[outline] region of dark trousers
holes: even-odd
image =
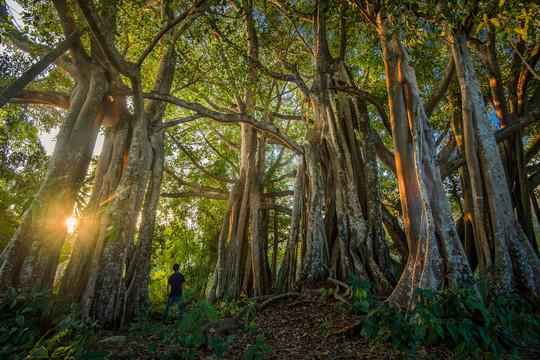
[[[184,315],[183,314],[183,299],[182,295],[178,296],[170,296],[168,299],[167,305],[162,319],[166,320],[168,315],[169,310],[175,301],[177,304],[180,316]]]

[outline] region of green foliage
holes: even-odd
[[[429,345],[444,343],[454,346],[456,356],[477,358],[481,356],[491,359],[501,359],[507,345],[511,343],[539,344],[538,331],[540,324],[540,316],[535,314],[532,305],[524,299],[515,297],[509,298],[499,297],[491,303],[484,303],[478,297],[474,287],[466,286],[458,286],[439,292],[423,289],[416,289],[413,294],[418,297],[409,311],[397,308],[387,302],[375,310],[375,307],[367,308],[363,304],[355,308],[356,312],[374,311],[368,315],[362,316],[362,335],[373,339],[380,344],[390,342],[399,351],[401,356],[408,357],[415,353],[421,345]],[[513,349],[513,354],[519,356],[519,345]],[[353,296],[352,305],[358,303],[357,296]],[[358,284],[355,284],[353,294],[358,290]],[[361,293],[360,299],[366,299]]]
[[[35,123],[24,113],[14,111],[13,107],[7,106],[0,109],[1,122],[0,127],[0,252],[4,248],[20,223],[22,214],[29,206],[39,186],[39,177],[46,170],[47,160],[45,151],[38,138],[38,130]]]
[[[264,359],[264,354],[271,353],[273,349],[271,345],[265,343],[265,339],[264,335],[258,336],[255,344],[250,347],[244,352],[243,356],[244,360],[260,359]]]
[[[43,334],[40,325],[40,318],[47,310],[54,297],[48,290],[26,294],[19,293],[12,288],[9,292],[0,294],[0,354],[12,354],[17,353],[16,359],[30,358],[41,359],[60,359],[71,358],[90,359],[101,354],[93,351],[85,353],[87,346],[97,338],[95,331],[97,327],[97,322],[86,322],[76,319],[74,307],[69,314],[59,317],[53,322],[54,326]]]
[[[329,288],[329,289],[322,288],[321,290],[320,288],[321,295],[320,299],[325,299],[330,296],[332,296],[334,292],[333,288]]]
[[[374,286],[370,281],[366,280],[362,281],[355,275],[351,273],[349,279],[345,282],[351,286],[351,292],[348,300],[350,304],[351,311],[354,313],[367,313],[378,305],[378,299],[376,298]]]
[[[217,303],[216,307],[219,315],[223,318],[228,318],[233,316],[237,314],[241,309],[241,308],[237,302],[233,302],[229,301],[227,295],[223,300],[218,303]]]
[[[160,358],[178,358],[179,355],[183,358],[192,358],[196,357],[196,349],[209,342],[218,356],[222,356],[226,351],[230,343],[234,340],[234,336],[229,337],[225,342],[219,338],[207,337],[204,332],[206,324],[213,322],[219,322],[220,320],[216,307],[204,299],[192,299],[193,290],[188,288],[184,294],[184,303],[189,305],[184,309],[184,314],[180,319],[173,323],[166,321],[167,326],[164,328],[161,322],[152,321],[152,316],[153,310],[149,308],[139,313],[137,320],[130,326],[130,337],[135,340],[146,339],[150,337],[155,337],[162,344],[166,344],[166,346],[154,344],[149,345],[148,350],[155,353]]]

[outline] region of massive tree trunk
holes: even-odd
[[[306,256],[298,285],[310,286],[325,279],[330,271],[332,276],[345,279],[351,272],[361,277],[369,277],[374,283],[380,295],[389,295],[397,279],[389,254],[382,224],[382,215],[380,207],[379,189],[373,142],[370,137],[369,124],[363,114],[365,110],[359,100],[339,99],[336,95],[335,85],[353,85],[353,81],[343,61],[332,57],[328,48],[326,29],[327,8],[325,2],[319,2],[314,15],[315,62],[316,66],[314,80],[310,93],[310,99],[314,109],[314,125],[309,134],[305,147],[310,199],[307,212],[309,216],[307,229]],[[354,129],[360,129],[363,151],[359,151]]]
[[[522,139],[523,133],[521,131],[501,142],[499,146],[513,207],[519,222],[537,254],[538,250],[532,220],[532,214],[530,200],[525,158]],[[518,80],[509,84],[510,93],[520,93],[520,100],[523,104],[517,105],[517,97],[514,98],[511,108],[513,111],[511,115],[506,99],[503,80],[496,53],[496,35],[488,30],[486,43],[481,43],[477,41],[469,41],[469,44],[479,51],[485,61],[494,108],[502,128],[512,125],[526,110],[527,96],[527,85],[522,82],[529,82],[519,69],[515,70],[514,77]],[[522,64],[519,68],[525,67]]]
[[[526,295],[538,295],[540,290],[540,261],[513,213],[512,204],[501,159],[482,98],[481,92],[467,45],[466,33],[460,32],[452,36],[451,47],[456,66],[462,97],[464,139],[467,163],[471,177],[474,202],[474,218],[477,231],[477,249],[481,249],[478,254],[481,274],[486,281],[491,296],[498,294],[508,295],[513,292],[519,292]],[[446,24],[446,30],[451,31],[450,27]]]
[[[220,234],[218,261],[216,265],[215,274],[209,297],[209,301],[221,300],[226,296],[230,299],[238,299],[244,282],[248,244],[247,227],[249,223],[249,212],[250,180],[253,173],[257,146],[256,131],[249,124],[241,124],[241,164],[239,177],[230,193],[228,206]]]
[[[89,281],[94,282],[98,264],[105,243],[99,239],[106,238],[109,225],[108,209],[111,204],[110,202],[116,195],[117,188],[124,170],[131,129],[129,122],[131,117],[127,109],[125,98],[118,98],[113,101],[114,112],[116,116],[104,122],[106,129],[103,147],[97,163],[93,189],[82,219],[70,258],[59,289],[59,297],[68,298],[76,302],[81,302]]]
[[[449,276],[453,282],[472,281],[472,274],[455,228],[448,201],[445,194],[438,164],[435,144],[431,127],[422,105],[412,61],[397,32],[392,32],[388,27],[389,20],[398,21],[393,15],[389,14],[383,9],[377,15],[376,20],[382,46],[385,66],[397,172],[404,222],[409,248],[409,259],[399,282],[390,299],[403,307],[409,306],[415,288],[424,288],[440,290],[449,285],[446,280]]]
[[[163,130],[160,125],[166,108],[158,101],[149,101],[143,108],[142,101],[134,108],[133,115],[129,112],[125,98],[116,97],[116,118],[103,124],[107,127],[104,147],[98,163],[93,191],[85,216],[81,233],[74,247],[59,293],[62,297],[68,297],[80,303],[82,316],[97,319],[106,327],[115,327],[133,318],[141,306],[148,301],[147,289],[152,237],[163,172]],[[179,34],[175,32],[171,37],[156,73],[153,91],[168,92],[171,86],[176,62],[174,44]],[[139,216],[145,198],[138,240],[134,240]],[[136,87],[140,80],[135,75],[131,82]],[[120,74],[115,70],[110,70],[118,79]]]
[[[102,100],[108,90],[108,81],[102,68],[87,61],[76,62],[77,68],[76,85],[72,93],[70,107],[61,126],[48,170],[30,208],[25,214],[21,224],[0,256],[0,292],[6,291],[13,287],[20,291],[28,292],[40,288],[52,288],[60,254],[66,235],[66,219],[71,216],[77,195],[88,168],[99,128],[103,117],[108,115],[108,109]]]
[[[482,250],[476,247],[480,244],[474,240],[479,236],[474,234],[478,232],[474,225],[474,203],[472,190],[471,179],[467,166],[461,166],[458,171],[462,190],[463,204],[460,218],[457,223],[458,229],[465,252],[470,266],[473,273],[478,265],[478,252]],[[461,104],[454,104],[451,123],[452,128],[460,155],[466,153],[464,138]]]
[[[242,290],[248,295],[260,296],[269,292],[271,281],[267,253],[267,246],[268,232],[264,225],[264,218],[262,208],[262,182],[265,166],[265,146],[264,135],[259,145],[257,138],[257,130],[247,124],[241,123],[241,164],[239,177],[230,194],[228,207],[220,235],[218,260],[209,297],[210,301],[220,300],[226,296],[230,299],[239,299]],[[254,61],[258,61],[259,53],[258,38],[254,22],[253,7],[251,0],[242,1],[242,10],[244,14],[244,23],[247,41],[248,56]],[[247,76],[250,84],[245,90],[243,97],[238,104],[243,113],[250,115],[254,114],[255,102],[255,89],[258,73],[254,67]],[[249,244],[250,244],[250,259],[247,258]],[[251,234],[251,240],[248,244],[249,236]],[[224,247],[228,239],[228,246]]]

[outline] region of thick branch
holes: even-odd
[[[424,110],[428,118],[430,118],[438,104],[443,99],[454,76],[455,72],[455,65],[453,57],[451,56],[449,61],[438,84],[436,88],[431,95],[424,105]]]
[[[5,88],[0,94],[0,108],[4,106],[10,99],[14,97],[38,75],[54,62],[57,58],[66,52],[75,42],[81,34],[81,31],[76,30],[65,39],[61,42],[38,61],[34,64],[17,79]]]
[[[336,90],[351,94],[370,103],[376,108],[378,113],[382,120],[385,127],[389,134],[392,134],[391,126],[388,117],[384,108],[381,101],[375,96],[367,92],[352,86],[337,86],[337,85],[333,88]]]
[[[57,92],[52,92],[29,90],[22,90],[13,98],[8,102],[16,104],[33,104],[48,105],[65,109],[69,109],[70,103],[70,97],[68,94]]]
[[[101,19],[95,7],[94,1],[90,0],[78,0],[78,4],[89,27],[105,55],[114,67],[124,75],[132,80],[138,78],[139,74],[139,66],[133,63],[126,61],[119,51],[116,49],[113,36]]]
[[[291,209],[284,206],[279,205],[275,203],[262,203],[261,206],[262,209],[275,210],[285,214],[289,216],[292,216],[292,211]]]

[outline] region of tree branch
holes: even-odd
[[[0,94],[0,108],[4,106],[7,102],[26,86],[38,75],[54,62],[57,58],[66,52],[77,40],[81,34],[81,31],[75,30],[64,40],[60,42],[57,46],[50,51],[37,62],[34,64],[18,78],[4,89]]]
[[[200,0],[196,3],[188,10],[171,21],[166,23],[164,27],[155,35],[152,41],[146,48],[135,63],[139,68],[146,58],[151,52],[156,45],[165,34],[182,21],[188,16],[192,14],[195,10],[203,5],[207,0]]]
[[[138,79],[139,75],[140,67],[136,64],[126,61],[119,51],[115,48],[114,39],[110,32],[102,21],[95,7],[94,1],[90,0],[78,0],[77,3],[96,40],[107,58],[116,69],[131,80]]]
[[[70,103],[70,98],[69,94],[62,93],[58,92],[51,92],[31,90],[20,90],[15,97],[11,98],[9,102],[15,104],[32,104],[47,105],[65,109],[69,109]],[[4,89],[0,87],[0,92]]]
[[[157,132],[166,130],[171,127],[196,120],[202,117],[203,116],[197,115],[187,117],[178,119],[166,122],[159,125],[155,130]]]
[[[274,136],[280,140],[290,149],[298,154],[303,155],[304,153],[303,147],[298,144],[286,134],[284,133],[278,128],[272,125],[254,120],[252,117],[244,114],[225,114],[214,111],[198,103],[194,103],[179,99],[171,95],[152,91],[153,92],[143,93],[145,98],[163,101],[197,112],[201,116],[210,118],[219,122],[226,123],[235,123],[242,122],[250,125],[257,129],[268,133]]]
[[[374,106],[379,114],[387,131],[392,135],[392,131],[389,119],[383,106],[381,101],[375,96],[365,91],[361,90],[356,87],[350,86],[340,86],[336,85],[332,88],[335,90],[351,94],[355,96],[368,102]]]
[[[290,216],[292,216],[292,211],[291,209],[284,206],[279,205],[275,203],[262,203],[261,206],[262,209],[275,210]]]
[[[424,110],[428,119],[430,118],[439,103],[445,95],[452,80],[454,76],[455,72],[455,65],[454,60],[451,55],[449,61],[437,86],[424,105]]]
[[[190,187],[197,190],[207,192],[212,192],[220,194],[227,194],[228,196],[228,192],[222,189],[190,183],[182,179],[173,172],[169,167],[165,166],[164,171],[170,175],[177,181],[179,185],[186,186]]]
[[[173,141],[182,152],[188,157],[195,167],[208,176],[215,180],[219,182],[236,183],[236,181],[225,178],[218,177],[212,174],[206,169],[199,164],[197,160],[193,157],[185,147],[179,143],[179,142],[174,136],[169,133],[168,133],[171,138]]]
[[[227,201],[230,197],[228,195],[216,194],[207,193],[200,191],[185,191],[187,192],[173,193],[161,193],[160,195],[161,197],[174,198],[198,197],[208,198],[210,199],[219,200],[223,200]]]

